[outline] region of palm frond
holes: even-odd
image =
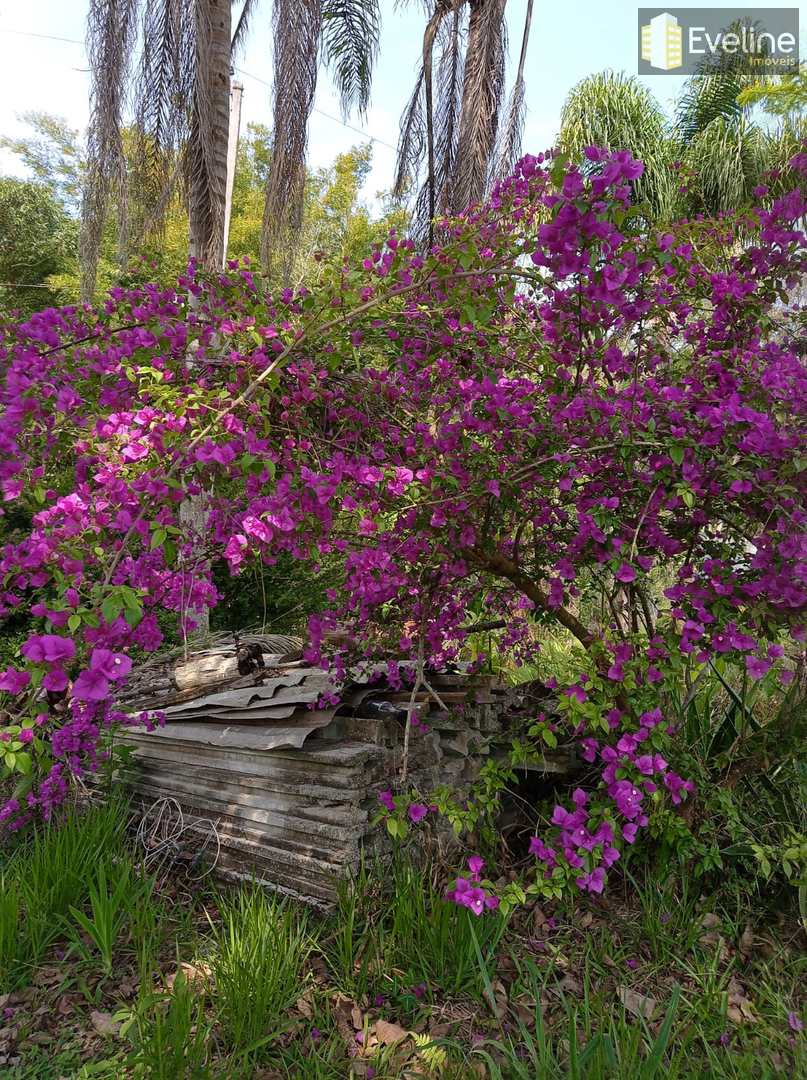
[[[122,134],[122,118],[132,51],[136,35],[137,0],[90,0],[87,30],[87,53],[91,71],[90,120],[87,144],[87,166],[83,192],[80,249],[82,298],[88,302],[94,293],[98,258],[110,191],[117,185],[121,220],[119,224],[119,258],[124,259],[127,224],[124,218],[126,204],[125,193],[126,181]]]
[[[648,202],[657,216],[662,218],[672,213],[677,185],[672,168],[674,152],[665,117],[654,97],[636,78],[610,72],[604,72],[585,78],[571,90],[562,108],[559,141],[561,149],[580,164],[584,165],[583,150],[588,146],[602,147],[610,150],[628,150],[645,164],[645,172],[634,184],[637,200]]]
[[[469,24],[463,83],[462,103],[456,159],[449,195],[450,209],[457,213],[484,194],[494,150],[505,82],[506,39],[505,0],[470,0]]]
[[[332,72],[339,92],[343,114],[347,115],[355,108],[361,114],[365,113],[369,102],[373,68],[377,56],[380,32],[380,18],[378,0],[322,0],[322,35],[325,60]]]
[[[695,73],[687,82],[677,103],[675,125],[676,134],[684,145],[694,138],[717,118],[736,122],[744,115],[745,109],[738,99],[743,91],[754,82],[755,74],[749,64],[747,55],[742,52],[730,53],[722,51],[706,55]],[[727,27],[727,31],[738,34],[750,25],[748,20],[735,20]],[[759,25],[749,27],[759,31]]]
[[[144,7],[141,35],[142,44],[135,88],[133,165],[134,177],[133,187],[137,192],[141,236],[147,232],[159,232],[178,175],[177,160],[188,137],[195,67],[195,30],[192,10],[184,0],[153,0]]]
[[[285,271],[289,268],[290,242],[300,228],[304,190],[307,128],[316,88],[321,28],[322,0],[275,0],[273,13],[274,59],[273,150],[267,182],[264,211],[261,259],[267,268],[279,247],[278,243],[283,237],[288,254]]]
[[[511,174],[520,154],[525,114],[525,87],[524,72],[532,18],[533,0],[528,0],[518,68],[508,104],[506,119],[499,138],[491,179],[501,179]]]
[[[465,9],[464,2],[453,4],[453,11],[448,11],[439,26],[436,37],[438,51],[436,90],[432,103],[433,131],[433,184],[429,175],[421,186],[414,207],[410,229],[413,236],[421,246],[429,245],[432,235],[432,222],[435,215],[449,212],[449,188],[456,157],[461,106],[464,63],[462,43]]]
[[[719,116],[698,132],[686,148],[685,160],[692,172],[694,179],[691,197],[697,200],[696,209],[714,215],[740,209],[751,201],[753,188],[762,181],[767,165],[765,136],[761,130],[744,119],[736,123],[729,118]]]
[[[249,31],[252,18],[261,0],[244,0],[242,8],[232,36],[231,51],[234,56],[241,51],[245,44]]]
[[[421,67],[412,93],[401,120],[395,174],[392,191],[394,198],[403,198],[417,175],[423,158],[425,147],[425,125],[423,111],[423,91],[424,75]]]

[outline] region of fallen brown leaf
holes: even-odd
[[[578,997],[583,997],[583,987],[581,982],[575,976],[567,972],[559,982],[559,988],[564,991]]]
[[[114,1020],[111,1014],[94,1010],[90,1014],[90,1021],[95,1031],[100,1035],[106,1037],[113,1037],[118,1035],[120,1028],[120,1023]]]
[[[721,925],[722,921],[716,914],[709,912],[704,914],[701,920],[700,924],[705,930],[713,929]]]
[[[199,991],[209,988],[212,980],[212,970],[210,966],[204,963],[196,964],[181,961],[176,971],[166,978],[166,988],[172,990],[177,978],[181,974],[190,988]]]
[[[375,1022],[371,1030],[381,1045],[393,1045],[408,1037],[409,1032],[397,1024],[380,1019]]]
[[[642,1017],[648,1020],[652,1017],[656,1007],[656,1000],[651,997],[643,995],[627,987],[617,987],[617,994],[619,999],[627,1011],[638,1017]]]
[[[304,1018],[309,1020],[313,1019],[314,1011],[311,1003],[305,995],[303,995],[296,1001],[296,1009]]]

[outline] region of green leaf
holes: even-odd
[[[120,613],[123,606],[120,600],[117,596],[109,596],[103,602],[101,606],[101,610],[104,620],[108,623],[113,623]]]
[[[150,549],[154,549],[162,546],[168,535],[164,527],[159,527],[154,530],[151,538]]]
[[[682,464],[684,457],[684,447],[677,445],[670,448],[669,453],[670,457],[675,464],[679,466]]]
[[[24,751],[16,753],[16,770],[23,775],[29,775],[32,770],[32,759],[30,753]]]
[[[74,612],[69,618],[67,624],[69,630],[74,633],[78,630],[81,624],[81,616]]]

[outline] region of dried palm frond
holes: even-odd
[[[401,198],[405,195],[418,174],[425,150],[425,125],[423,111],[423,90],[424,74],[421,66],[415,86],[401,120],[395,176],[392,191],[394,198]]]
[[[449,212],[448,195],[457,146],[464,64],[462,38],[464,3],[455,4],[451,17],[443,20],[437,35],[438,52],[436,99],[433,104],[434,164],[433,186],[434,194],[434,212],[431,212],[432,185],[427,177],[418,194],[413,213],[411,229],[416,239],[423,244],[430,244],[432,237],[432,218]]]
[[[483,196],[494,150],[505,81],[506,39],[505,0],[470,0],[468,43],[466,52],[459,134],[449,199],[451,211],[458,212]]]
[[[508,106],[506,119],[499,138],[491,179],[501,179],[511,174],[520,155],[525,115],[525,87],[524,72],[532,18],[533,0],[528,0],[524,25],[519,63]]]
[[[137,192],[141,239],[147,233],[160,231],[180,171],[177,165],[189,133],[195,69],[195,29],[192,9],[185,0],[153,0],[143,8],[142,43],[135,90],[133,173],[133,186]]]
[[[339,93],[343,114],[347,116],[355,107],[361,115],[366,112],[369,101],[373,67],[378,53],[380,23],[378,0],[322,0],[322,36],[325,59],[334,76]]]
[[[231,51],[234,56],[244,47],[249,30],[252,17],[261,0],[245,0],[232,37],[231,47]]]
[[[110,191],[117,187],[119,195],[119,258],[124,260],[127,225],[125,219],[126,175],[122,136],[122,116],[132,52],[136,34],[137,0],[91,0],[88,14],[87,51],[91,70],[90,121],[87,145],[87,166],[83,193],[80,249],[82,298],[89,302],[94,292],[97,266]]]
[[[273,149],[266,188],[261,255],[264,266],[269,269],[279,250],[281,241],[285,241],[286,254],[283,274],[289,276],[291,242],[301,225],[305,175],[305,160],[308,122],[315,95],[320,42],[322,6],[321,0],[275,0],[273,19],[275,51],[274,64],[274,98]]]

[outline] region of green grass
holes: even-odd
[[[199,897],[179,879],[156,885],[138,869],[123,832],[123,806],[70,812],[63,831],[47,830],[21,843],[4,860],[0,901],[0,971],[13,1015],[1,1019],[17,1029],[15,1055],[0,1071],[9,1080],[153,1077],[159,1080],[242,1080],[263,1074],[288,1080],[342,1080],[375,1069],[377,1080],[438,1077],[442,1080],[556,1078],[603,1080],[778,1077],[807,1074],[807,1039],[788,1028],[788,1013],[803,1010],[807,970],[797,919],[769,914],[730,877],[709,896],[673,863],[662,879],[637,857],[603,900],[544,910],[553,923],[519,910],[507,922],[493,912],[478,919],[446,901],[439,871],[398,856],[387,866],[364,866],[327,919],[250,886]],[[375,1042],[379,1020],[418,1034],[393,1043]],[[92,1035],[91,1011],[110,1016],[121,1028],[107,1038]],[[204,976],[198,981],[176,973],[182,960]],[[29,1041],[44,1029],[53,1040],[46,1048]],[[656,1002],[651,1016],[640,1015],[651,997]],[[743,1001],[749,1016],[736,1016]]]
[[[244,888],[221,902],[220,922],[212,926],[213,953],[211,959],[225,1040],[231,1049],[260,1054],[288,1025],[288,1011],[304,990],[303,964],[312,946],[306,913],[255,888]]]

